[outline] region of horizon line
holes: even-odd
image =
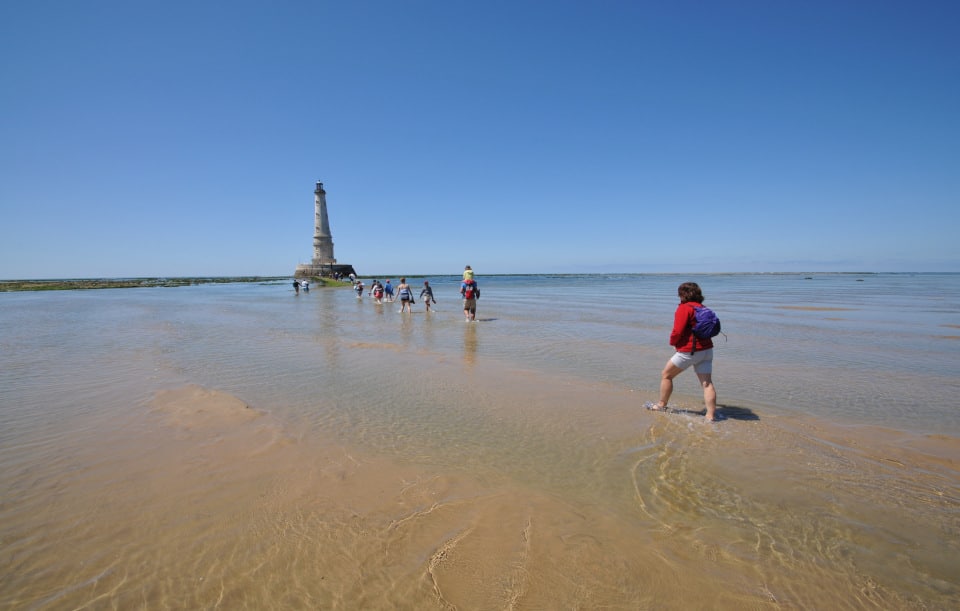
[[[680,271],[634,272],[599,271],[589,272],[548,272],[486,273],[477,275],[484,277],[547,276],[604,276],[609,275],[626,276],[659,275],[663,276],[686,275],[825,275],[869,275],[892,274],[902,275],[917,274],[960,274],[960,271],[824,271],[760,271],[684,272]],[[292,274],[269,275],[257,274],[192,274],[187,275],[121,276],[89,276],[55,277],[11,278],[0,279],[0,282],[93,280],[144,280],[167,279],[208,279],[265,280],[277,280],[291,278]],[[452,273],[404,273],[400,274],[378,273],[357,274],[357,278],[444,277],[460,277],[460,272]]]

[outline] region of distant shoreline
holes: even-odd
[[[194,277],[172,278],[161,277],[153,278],[127,278],[117,279],[111,278],[89,279],[14,280],[0,280],[0,292],[62,290],[80,290],[126,288],[169,287],[187,286],[214,283],[239,283],[274,282],[288,279],[284,276],[267,277],[261,276],[242,276],[238,277]]]
[[[162,277],[126,278],[45,279],[0,280],[0,292],[126,288],[173,287],[218,283],[271,283],[289,280],[290,276],[236,276],[232,277]],[[870,271],[862,272],[834,271],[802,272],[784,271],[780,272],[707,272],[693,273],[671,272],[624,272],[548,273],[482,274],[485,278],[506,277],[553,277],[612,276],[744,276],[748,275],[765,276],[806,276],[812,279],[817,276],[853,275],[866,276],[889,275],[952,275],[958,272],[880,272]],[[399,277],[420,278],[458,278],[459,274],[408,274],[364,274],[357,277],[366,279]],[[311,278],[316,285],[349,286],[350,281],[339,281],[322,278]]]

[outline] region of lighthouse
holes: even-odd
[[[313,266],[331,265],[335,264],[334,247],[329,224],[326,201],[326,193],[323,187],[323,183],[318,181],[315,188],[315,228],[313,242],[314,253],[312,261]]]
[[[297,265],[294,277],[314,277],[331,276],[338,273],[344,276],[355,273],[352,265],[344,264],[338,264],[334,255],[334,247],[327,210],[326,193],[322,182],[316,181],[314,193],[314,221],[313,254],[311,263]]]

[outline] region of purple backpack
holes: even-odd
[[[702,305],[695,308],[695,318],[692,330],[694,336],[701,339],[706,339],[714,337],[721,332],[721,322],[714,312],[710,309]]]

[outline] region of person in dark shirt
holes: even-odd
[[[424,287],[421,292],[420,295],[421,300],[425,303],[426,309],[427,312],[431,311],[430,303],[436,304],[433,293],[432,289],[429,284],[429,282],[425,280],[424,283]]]
[[[473,278],[462,281],[460,289],[460,294],[463,299],[463,308],[466,322],[472,322],[476,320],[476,303],[480,296],[480,291],[476,282]]]

